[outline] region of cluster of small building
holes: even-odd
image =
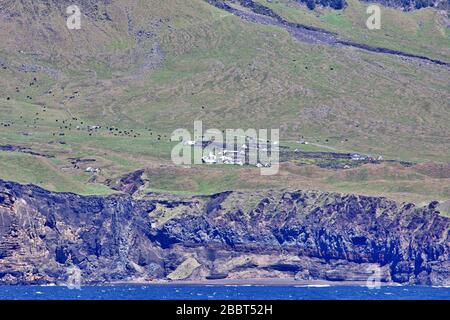
[[[248,160],[248,156],[251,148],[254,150],[268,151],[266,148],[260,148],[258,142],[248,142],[242,145],[237,147],[236,150],[230,150],[223,148],[223,145],[212,141],[186,141],[185,144],[191,146],[197,146],[203,149],[207,146],[213,147],[212,149],[218,152],[211,152],[207,155],[202,157],[202,162],[206,164],[217,164],[236,165],[240,166],[247,165],[251,165]],[[261,163],[259,162],[255,164],[258,168],[265,167],[269,167],[272,165],[269,163]]]
[[[233,165],[238,165],[243,166],[245,162],[245,152],[241,154],[241,151],[233,151],[223,150],[222,152],[218,152],[218,154],[216,155],[212,153],[206,156],[202,157],[202,161],[207,164],[217,164],[217,163]]]
[[[352,153],[354,154],[351,154],[351,160],[358,161],[382,161],[384,157],[380,156],[376,159],[370,156],[360,154],[356,153]]]
[[[358,161],[364,161],[368,160],[368,157],[367,156],[356,153],[352,154],[351,155],[351,160]]]

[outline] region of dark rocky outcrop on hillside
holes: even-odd
[[[124,175],[120,177],[115,181],[111,179],[106,180],[105,183],[107,186],[114,190],[123,192],[132,195],[140,189],[145,183],[142,177],[143,173],[144,175],[145,170],[141,169]]]
[[[377,3],[381,4],[385,6],[391,7],[407,11],[429,7],[433,7],[445,10],[449,10],[450,6],[450,0],[377,0],[373,1],[367,0],[361,0],[364,2],[373,3]],[[344,0],[295,0],[299,3],[306,5],[310,10],[314,10],[318,6],[324,7],[328,7],[337,10],[341,10],[347,6],[347,2]],[[231,0],[232,2],[236,2],[247,7],[251,6],[262,14],[266,14],[262,11],[266,11],[265,6],[257,3],[252,0]],[[224,0],[213,0],[216,2],[220,2],[224,3]],[[268,2],[273,2],[270,0],[265,0]]]
[[[310,10],[314,10],[317,6],[329,7],[338,10],[343,9],[346,5],[346,1],[344,0],[298,0],[299,3],[302,3],[307,5],[307,6]]]
[[[0,145],[0,151],[17,152],[25,153],[37,156],[48,158],[52,158],[54,156],[32,150],[31,149],[19,146],[7,144],[8,145]]]
[[[430,7],[433,7],[444,10],[450,10],[450,0],[385,0],[369,1],[364,0],[364,2],[373,3],[377,3],[381,4],[385,6],[397,8],[406,11]]]
[[[303,280],[320,279],[333,281],[356,280],[365,281],[375,266],[380,266],[382,281],[417,284],[450,285],[449,237],[450,219],[439,214],[438,202],[419,209],[412,204],[399,204],[384,198],[301,191],[275,191],[260,193],[227,192],[211,196],[181,198],[173,196],[150,195],[139,201],[127,195],[114,195],[106,197],[84,196],[67,193],[53,193],[32,185],[22,185],[10,182],[0,181],[0,283],[52,283],[66,280],[68,267],[77,266],[81,271],[83,283],[101,283],[119,281],[147,281],[153,279],[199,279],[286,278]]]
[[[377,3],[381,4],[385,6],[391,7],[407,11],[424,8],[431,7],[447,10],[450,8],[450,1],[446,0],[378,0],[372,1],[368,0],[363,2],[373,3]],[[317,7],[315,6],[329,7],[338,10],[345,8],[347,4],[345,0],[297,0],[297,2],[305,4],[311,11]]]
[[[448,10],[450,7],[450,1],[446,0],[374,0],[362,0],[363,2],[374,3],[378,3],[388,7],[391,7],[407,11],[430,7],[434,7],[439,9]],[[329,7],[338,10],[345,8],[348,3],[344,0],[297,0],[297,2],[305,4],[310,10],[314,10],[316,6]]]

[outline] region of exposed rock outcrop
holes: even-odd
[[[434,7],[440,9],[449,10],[450,6],[450,2],[447,0],[378,0],[373,2],[379,3],[385,6],[397,8],[406,11],[430,7]],[[364,0],[362,1],[372,3],[372,1]]]
[[[145,170],[142,169],[126,174],[114,181],[109,179],[104,183],[109,187],[114,190],[120,191],[132,195],[140,189],[145,183],[142,178]]]
[[[419,209],[412,204],[401,204],[382,198],[307,191],[277,191],[254,193],[228,192],[210,196],[184,198],[167,196],[163,198],[153,194],[142,200],[136,200],[128,195],[114,195],[106,197],[84,196],[67,193],[53,193],[32,185],[22,185],[10,182],[0,181],[0,283],[44,283],[66,281],[68,268],[75,265],[81,270],[83,283],[99,283],[119,281],[131,281],[173,278],[199,279],[236,278],[287,278],[303,280],[320,279],[333,281],[356,280],[365,281],[371,274],[374,267],[379,267],[381,280],[400,283],[446,285],[450,283],[449,238],[450,218],[440,215],[437,202]]]

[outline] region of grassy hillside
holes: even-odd
[[[449,22],[448,12],[427,8],[405,12],[398,9],[381,6],[381,30],[369,30],[366,26],[366,22],[369,15],[366,10],[370,3],[356,0],[347,0],[347,6],[342,10],[335,10],[328,8],[317,8],[313,11],[307,9],[306,6],[290,0],[254,0],[270,8],[288,20],[325,29],[337,33],[341,39],[349,40],[374,46],[378,46],[435,58],[448,61],[450,54],[450,30],[447,26]]]
[[[178,127],[193,130],[193,120],[203,120],[205,128],[280,128],[282,143],[291,144],[301,136],[332,149],[382,155],[387,158],[424,162],[450,162],[450,80],[447,68],[357,50],[306,44],[296,41],[283,29],[244,21],[201,0],[139,1],[121,1],[103,2],[97,7],[86,0],[79,2],[84,15],[81,30],[68,30],[65,26],[64,1],[14,1],[0,16],[0,115],[0,145],[18,145],[54,156],[45,158],[14,152],[1,151],[0,178],[36,183],[53,190],[73,191],[87,194],[111,192],[100,184],[103,180],[147,166],[152,189],[178,192],[192,189],[193,193],[212,192],[228,188],[283,186],[280,182],[261,183],[257,171],[252,183],[242,184],[250,175],[238,168],[214,168],[215,174],[203,167],[192,173],[180,173],[175,180],[159,166],[171,166],[169,134]],[[439,35],[430,37],[432,29],[441,27],[439,20],[431,20],[436,13],[430,8],[409,14],[388,9],[399,23],[388,36],[379,36],[357,27],[357,4],[341,12],[312,13],[274,0],[270,5],[291,20],[327,28],[355,40],[393,47],[449,60],[450,45]],[[314,167],[321,179],[300,179],[301,183],[292,183],[294,187],[328,188],[352,192],[367,192],[387,194],[406,193],[450,199],[449,191],[441,186],[446,180],[428,181],[431,191],[420,190],[421,183],[414,180],[410,189],[397,182],[391,187],[375,186],[372,182],[342,181],[331,172],[326,174]],[[95,163],[80,163],[76,169],[71,161],[76,157],[96,159]],[[99,174],[84,173],[87,165],[102,168]],[[88,125],[102,125],[101,130],[87,131]],[[413,36],[409,33],[418,25],[423,26]],[[12,20],[8,14],[21,14]],[[444,29],[445,36],[448,41],[448,29]],[[292,174],[292,182],[299,178]],[[191,181],[192,174],[199,176]]]

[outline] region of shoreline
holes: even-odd
[[[269,278],[257,278],[253,279],[232,279],[202,280],[162,280],[146,281],[140,280],[130,281],[126,281],[87,283],[82,283],[80,287],[102,287],[125,286],[207,286],[241,286],[245,287],[250,286],[260,286],[275,287],[279,286],[290,287],[305,287],[318,288],[351,286],[354,287],[365,287],[369,288],[366,281],[340,281],[318,280],[297,280],[286,278],[273,279]],[[60,283],[36,284],[0,284],[0,287],[48,287],[68,287],[67,283]],[[381,282],[380,287],[399,287],[410,286],[417,287],[450,288],[448,285],[435,285],[403,284],[392,282]]]
[[[206,280],[167,280],[145,281],[138,281],[116,282],[110,283],[105,285],[163,285],[174,286],[178,285],[185,286],[276,286],[309,287],[326,287],[349,286],[367,286],[367,281],[338,281],[316,280],[298,280],[286,278],[256,278],[254,279],[228,279]],[[402,286],[401,284],[390,282],[382,282],[380,286]]]

